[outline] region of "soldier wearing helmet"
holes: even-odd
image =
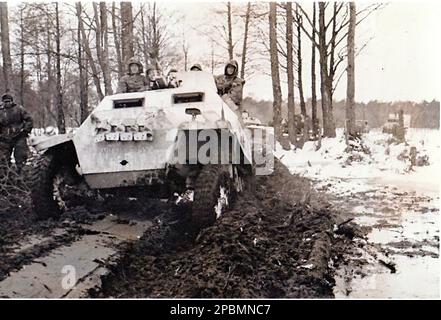
[[[143,65],[133,57],[127,61],[127,67],[126,74],[121,78],[118,85],[117,93],[137,92],[149,90],[149,83],[145,76],[142,75],[143,71]]]
[[[237,76],[239,71],[238,64],[236,60],[231,60],[225,65],[224,74],[215,77],[216,84],[218,92],[224,99],[227,98],[231,99],[236,105],[240,107],[242,101],[243,87],[245,81]]]
[[[202,68],[200,64],[194,64],[190,69],[190,71],[202,71]]]
[[[27,160],[28,154],[27,138],[33,127],[33,123],[32,119],[25,109],[14,102],[12,95],[7,93],[2,96],[0,106],[0,164],[5,165],[5,164],[9,165],[12,153],[13,153],[17,169],[20,171]]]
[[[168,88],[175,88],[179,87],[179,83],[180,84],[177,78],[177,76],[178,70],[174,68],[171,68],[168,73],[167,76]]]
[[[147,67],[146,73],[147,77],[147,81],[149,82],[149,90],[154,90],[163,89],[168,87],[168,83],[165,78],[157,67],[153,65],[151,65]]]

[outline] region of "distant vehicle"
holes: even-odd
[[[393,136],[399,135],[400,128],[400,124],[399,113],[392,113],[394,114],[389,114],[389,116],[387,122],[383,125],[382,129],[383,133],[389,133],[395,135]],[[411,116],[408,114],[403,114],[403,126],[402,130],[404,131],[410,127]]]

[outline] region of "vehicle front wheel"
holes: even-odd
[[[75,168],[71,166],[63,165],[59,159],[53,154],[47,153],[39,155],[32,161],[32,166],[29,173],[29,178],[31,194],[32,207],[34,212],[39,219],[57,218],[66,210],[66,195],[74,180],[71,176],[76,175]]]
[[[192,209],[192,220],[194,225],[199,229],[212,225],[232,204],[236,196],[237,190],[241,188],[241,186],[236,186],[233,179],[234,173],[233,175],[232,167],[227,165],[207,165],[202,168],[195,182],[194,189],[194,197]]]

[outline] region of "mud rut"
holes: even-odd
[[[210,227],[197,234],[190,234],[185,219],[189,208],[175,208],[161,200],[116,201],[72,208],[58,221],[36,222],[32,215],[23,213],[24,210],[2,215],[0,226],[0,297],[217,297],[221,298],[300,297],[332,297],[333,271],[329,264],[330,259],[338,254],[333,248],[333,243],[342,239],[334,233],[335,217],[312,191],[308,180],[290,175],[287,169],[276,160],[275,173],[271,176],[257,177],[252,186],[237,199],[233,207]],[[75,278],[66,284],[66,276],[72,265],[75,270]]]

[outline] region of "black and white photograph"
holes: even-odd
[[[105,2],[83,1],[0,1],[0,300],[168,300],[173,306],[165,311],[165,315],[204,317],[212,315],[271,315],[271,300],[440,300],[440,195],[441,3],[434,1],[325,1],[278,2],[276,1],[161,1]],[[211,308],[195,307],[200,303],[228,299]]]

